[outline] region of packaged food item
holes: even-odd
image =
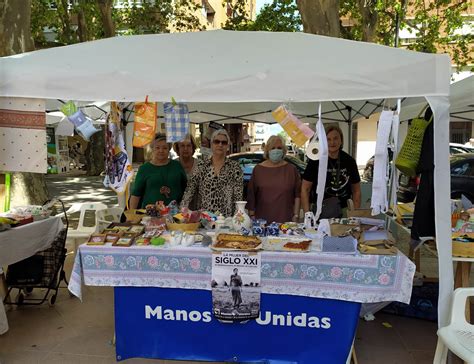
[[[265,236],[266,230],[266,220],[262,219],[256,219],[258,220],[254,220],[252,226],[252,232],[254,236]]]
[[[273,222],[266,227],[266,235],[269,236],[279,236],[280,226],[278,223],[274,222]]]

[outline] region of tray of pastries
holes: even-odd
[[[280,251],[308,252],[311,246],[312,240],[307,238],[297,238],[275,237],[267,237],[264,242],[263,246],[263,250]]]
[[[217,235],[216,240],[211,246],[212,249],[217,250],[258,250],[262,248],[262,243],[259,237],[253,236],[246,236],[238,234],[221,233]]]

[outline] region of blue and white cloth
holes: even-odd
[[[168,103],[164,103],[164,112],[166,128],[167,142],[171,143],[180,141],[184,139],[187,135],[189,131],[189,125],[190,121],[188,108],[186,104],[178,103],[179,104]]]

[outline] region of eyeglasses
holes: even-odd
[[[213,142],[213,144],[217,145],[220,144],[226,146],[224,145],[228,145],[228,141],[226,140],[222,140],[214,139]]]

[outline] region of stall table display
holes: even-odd
[[[108,243],[102,246],[80,245],[68,289],[82,299],[81,284],[96,286],[115,286],[115,315],[118,361],[133,357],[221,361],[251,361],[266,360],[273,362],[294,360],[299,363],[312,363],[317,356],[321,363],[344,362],[349,354],[354,337],[361,303],[393,301],[409,303],[415,266],[402,254],[390,255],[338,255],[315,252],[295,253],[263,251],[261,265],[261,318],[242,324],[222,324],[212,316],[211,287],[211,252],[209,248],[196,246],[165,248],[146,246],[117,247]]]
[[[16,227],[6,231],[0,232],[0,268],[15,263],[31,256],[37,252],[49,248],[57,235],[64,227],[61,219],[59,215],[42,220],[33,222],[22,226]],[[4,327],[4,332],[9,328],[5,316],[0,312],[0,328]],[[4,310],[3,304],[3,300],[0,300],[0,311]],[[0,283],[4,285],[3,273],[0,278]]]

